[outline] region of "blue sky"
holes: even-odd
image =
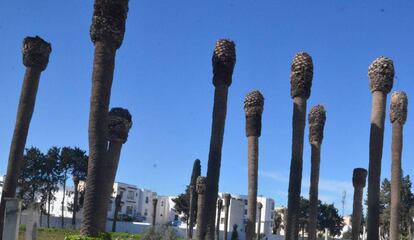
[[[367,69],[372,60],[381,55],[391,57],[395,62],[396,76],[393,90],[405,90],[410,98],[414,90],[412,83],[414,51],[413,16],[414,2],[410,1],[323,1],[203,1],[183,0],[177,1],[131,0],[127,22],[125,39],[117,54],[111,105],[128,108],[133,116],[134,124],[128,141],[124,146],[116,180],[152,189],[163,195],[170,195],[182,192],[189,180],[193,160],[199,158],[202,162],[202,172],[206,173],[214,89],[212,83],[211,55],[216,40],[225,37],[236,41],[237,59],[232,85],[229,90],[228,111],[225,130],[220,185],[220,190],[243,194],[247,193],[247,141],[244,130],[243,98],[250,90],[259,89],[265,97],[262,136],[260,140],[259,193],[275,198],[277,205],[286,205],[291,149],[292,101],[290,97],[289,73],[291,60],[296,52],[304,50],[312,55],[315,69],[311,96],[308,102],[308,110],[315,104],[324,104],[327,110],[327,119],[324,142],[322,148],[320,196],[323,201],[334,202],[339,208],[342,192],[347,191],[346,213],[351,213],[352,197],[352,168],[368,166],[368,154],[371,96],[368,86]],[[47,0],[39,1],[22,0],[0,2],[0,27],[1,43],[0,66],[0,107],[2,111],[0,123],[0,173],[5,171],[24,70],[21,53],[22,40],[26,36],[38,35],[51,42],[53,49],[48,67],[42,74],[36,105],[26,146],[36,146],[45,151],[52,146],[78,146],[87,150],[87,131],[93,50],[89,35],[93,1],[80,1]],[[412,165],[413,123],[410,113],[405,127],[403,164],[404,172],[413,175]],[[382,177],[390,176],[391,125],[389,121],[389,104],[388,100],[382,170]],[[307,140],[308,132],[306,127],[304,151],[303,195],[308,196],[310,168],[310,147]]]

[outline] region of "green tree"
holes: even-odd
[[[79,182],[87,180],[88,166],[88,156],[85,151],[79,148],[75,147],[72,151],[73,158],[72,161],[71,173],[74,184],[74,199],[71,207],[72,213],[72,225],[74,226],[76,222],[76,214],[80,209],[83,205],[84,198],[85,194],[85,188],[79,193]]]
[[[72,168],[73,158],[73,149],[69,147],[63,147],[61,150],[60,157],[60,161],[59,166],[61,170],[62,175],[61,176],[61,182],[63,190],[62,200],[61,205],[61,223],[62,229],[64,226],[64,213],[65,205],[66,189],[66,185],[69,173]]]
[[[306,228],[307,228],[309,219],[309,207],[310,203],[308,199],[301,197],[300,202],[298,216],[298,223],[299,229],[302,233],[302,237],[304,237],[304,233]]]
[[[319,232],[320,231],[324,231],[325,227],[329,230],[330,234],[330,236],[334,237],[340,235],[344,225],[343,220],[343,216],[339,215],[338,210],[333,204],[321,203],[320,201],[319,206],[318,227]]]
[[[177,196],[177,198],[172,199],[175,205],[174,207],[175,211],[179,214],[183,214],[183,217],[180,219],[184,222],[188,222],[189,218],[190,202],[190,195],[189,186],[187,186],[185,192]]]

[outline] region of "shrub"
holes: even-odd
[[[152,227],[146,232],[142,238],[142,240],[176,240],[176,234],[173,228],[170,227],[165,225],[160,225],[162,226]]]

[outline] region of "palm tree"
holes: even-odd
[[[221,213],[223,206],[223,201],[220,197],[220,199],[218,199],[217,204],[217,211],[216,228],[216,240],[219,240],[220,234],[220,221]]]
[[[191,177],[189,189],[190,193],[189,216],[188,215],[189,220],[187,238],[192,239],[193,233],[194,223],[196,219],[196,210],[197,200],[196,185],[197,179],[201,174],[201,163],[199,159],[196,159],[193,164],[192,174]]]
[[[206,229],[206,224],[205,219],[206,219],[204,215],[206,214],[205,198],[206,188],[207,183],[205,177],[200,176],[197,178],[196,187],[196,191],[198,196],[197,209],[197,218],[196,239],[199,240],[203,240],[205,239]]]
[[[100,204],[99,214],[100,227],[101,231],[104,231],[106,222],[109,202],[113,190],[113,186],[119,162],[122,146],[126,142],[128,138],[129,131],[132,125],[132,117],[127,109],[119,108],[112,108],[108,114],[108,135],[109,145],[107,154],[107,158],[105,162],[105,166],[103,175],[105,176],[103,186],[104,191],[103,196],[101,200],[98,204]]]
[[[318,192],[319,176],[320,166],[321,144],[322,144],[324,127],[326,119],[326,111],[322,105],[315,105],[311,110],[308,116],[309,130],[309,141],[311,145],[311,177],[310,181],[311,183],[309,193],[309,215],[308,232],[308,236],[310,240],[316,240],[317,236],[317,228],[318,206],[319,201],[318,198]]]
[[[407,109],[408,101],[407,96],[405,92],[394,92],[391,98],[390,117],[392,125],[392,155],[391,188],[391,203],[390,205],[391,209],[390,216],[391,214],[390,229],[390,240],[398,240],[400,231],[399,227],[400,217],[400,198],[401,180],[402,170],[401,161],[403,142],[403,126],[405,123],[407,116]]]
[[[259,214],[258,215],[258,228],[257,233],[256,237],[257,235],[257,240],[260,240],[261,236],[261,225],[262,207],[263,207],[262,203],[259,202],[257,205]],[[251,239],[253,239],[252,237]]]
[[[158,200],[159,199],[155,198],[153,199],[152,200],[153,208],[153,212],[152,216],[153,216],[152,222],[152,226],[154,227],[156,223],[156,213]]]
[[[227,240],[228,230],[229,212],[231,200],[231,194],[227,193],[223,195],[225,207],[224,228],[224,240]]]
[[[303,152],[304,132],[306,116],[306,104],[311,92],[311,88],[313,76],[313,64],[311,56],[304,52],[299,52],[294,58],[291,67],[290,81],[291,83],[291,96],[293,99],[293,112],[292,153],[290,171],[288,197],[288,205],[286,231],[286,240],[298,240],[298,215],[300,207],[300,197],[302,176],[303,158]]]
[[[99,202],[103,197],[103,188],[102,184],[105,178],[102,174],[105,164],[108,142],[107,134],[108,112],[114,69],[116,51],[121,45],[123,40],[125,29],[125,25],[128,9],[128,0],[95,0],[90,36],[95,48],[92,81],[92,94],[90,100],[89,129],[89,160],[87,184],[81,230],[81,235],[92,236],[96,236],[101,232],[100,223],[97,218],[99,215]]]
[[[215,230],[215,222],[216,206],[220,173],[222,147],[227,107],[228,89],[232,82],[232,75],[236,59],[235,46],[234,42],[230,40],[222,39],[217,41],[212,58],[213,70],[213,83],[215,87],[213,115],[208,164],[207,172],[206,213],[205,215],[207,224],[207,239],[214,239]]]
[[[363,194],[363,190],[366,184],[367,170],[362,168],[355,168],[353,171],[353,175],[354,197],[353,203],[352,224],[352,240],[357,240],[359,239],[360,231],[362,216],[362,206]]]
[[[244,104],[244,108],[246,116],[246,135],[248,138],[248,207],[246,229],[246,239],[254,239],[255,233],[256,212],[257,204],[258,175],[258,147],[259,138],[261,134],[261,121],[263,109],[264,101],[263,95],[257,90],[249,93],[245,98]]]
[[[368,73],[372,95],[371,125],[370,134],[369,157],[368,182],[368,213],[367,236],[367,240],[379,240],[379,200],[380,186],[381,164],[383,145],[384,123],[385,118],[386,98],[393,86],[394,70],[393,62],[391,59],[384,57],[379,57],[373,61],[373,62],[369,67]]]
[[[51,51],[51,45],[38,36],[34,37],[26,37],[23,42],[23,63],[26,67],[26,71],[24,76],[22,89],[20,97],[14,131],[10,148],[7,171],[3,188],[2,190],[0,208],[0,240],[2,239],[5,210],[5,203],[4,198],[11,198],[15,197],[19,174],[23,159],[23,155],[31,119],[34,109],[35,103],[41,72],[46,69]]]

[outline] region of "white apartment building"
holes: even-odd
[[[238,227],[239,237],[244,238],[245,232],[245,225],[247,221],[247,205],[248,201],[246,195],[241,195],[231,194],[231,198],[229,210],[229,220],[228,227],[227,231],[231,234],[233,230],[233,225],[237,224]],[[263,204],[260,222],[261,226],[259,231],[269,237],[272,233],[273,221],[273,213],[275,206],[275,201],[271,198],[261,196],[257,196],[257,201]],[[224,220],[225,212],[224,207],[220,213],[220,225],[219,227],[221,231],[224,231]],[[223,193],[219,193],[219,198],[223,199],[223,203],[224,205]],[[256,230],[257,231],[259,219],[256,219]],[[258,211],[256,214],[257,218],[259,217]]]
[[[156,223],[159,224],[163,224],[177,222],[179,221],[179,215],[176,213],[175,208],[175,204],[172,200],[177,197],[173,196],[159,196],[158,199],[156,215],[157,215],[156,219]]]

